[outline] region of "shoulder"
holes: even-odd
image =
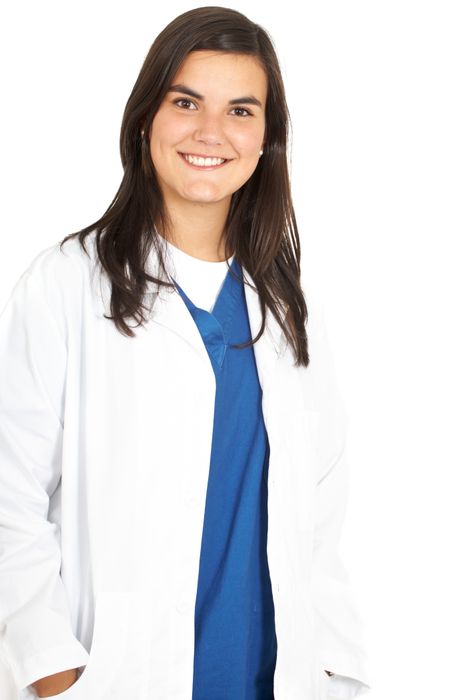
[[[86,253],[83,249],[78,237],[70,238],[62,245],[62,239],[43,249],[29,259],[11,291],[11,298],[20,298],[25,300],[36,294],[44,302],[61,327],[65,325],[65,320],[69,316],[74,314],[78,317],[80,312],[81,300],[85,296],[95,297],[93,282],[96,266],[95,247],[89,235],[86,239]]]
[[[48,283],[63,283],[67,286],[70,282],[89,272],[94,264],[94,248],[92,239],[88,236],[85,241],[86,253],[83,249],[78,237],[69,239],[62,244],[62,239],[43,249],[30,260],[23,274],[30,275],[36,283],[44,285]]]
[[[94,272],[97,268],[97,261],[94,237],[86,236],[84,250],[78,237],[71,238],[63,243],[62,239],[43,249],[30,259],[27,266],[22,273],[21,277],[29,277],[35,286],[39,286],[49,303],[54,296],[68,300],[74,296],[78,297],[83,288],[91,286],[94,278]]]

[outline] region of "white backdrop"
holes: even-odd
[[[293,128],[292,155],[292,186],[302,246],[303,267],[320,277],[338,373],[350,417],[349,454],[351,465],[351,490],[342,548],[364,614],[373,679],[371,700],[439,698],[447,692],[450,616],[448,597],[450,583],[448,555],[450,466],[449,429],[450,372],[449,309],[450,75],[450,5],[445,1],[356,0],[260,3],[242,1],[223,5],[238,9],[268,30],[276,45],[284,76]],[[170,2],[160,4],[135,1],[27,1],[10,3],[3,11],[0,39],[2,100],[1,125],[2,227],[0,241],[0,307],[4,305],[15,281],[39,251],[99,218],[113,199],[122,177],[119,149],[119,131],[124,107],[151,42],[167,23],[183,11],[206,3]]]

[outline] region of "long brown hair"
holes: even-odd
[[[227,260],[232,254],[253,278],[259,297],[263,322],[256,337],[240,347],[246,347],[256,342],[265,329],[266,307],[271,310],[292,349],[296,366],[309,365],[308,342],[305,326],[308,317],[306,303],[300,281],[300,244],[291,194],[287,156],[290,118],[279,64],[273,44],[266,30],[236,10],[217,6],[194,8],[178,16],[163,29],[151,46],[126,104],[120,132],[120,151],[124,175],[113,201],[98,221],[64,238],[59,246],[77,235],[85,252],[84,238],[94,230],[98,259],[111,284],[110,316],[119,331],[131,338],[135,335],[124,319],[132,316],[140,325],[144,320],[144,297],[148,283],[174,287],[164,265],[165,251],[157,233],[156,222],[167,223],[167,214],[151,157],[148,138],[141,136],[141,129],[148,136],[155,115],[184,59],[191,51],[212,50],[255,56],[265,71],[269,82],[265,114],[266,127],[264,151],[250,179],[232,195],[224,232],[225,253]],[[154,277],[146,271],[146,262],[151,246],[155,246],[160,266],[167,280]]]

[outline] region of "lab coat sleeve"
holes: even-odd
[[[68,602],[60,574],[61,556],[58,525],[48,519],[49,499],[59,482],[61,475],[64,394],[67,351],[64,333],[57,323],[37,278],[27,269],[16,283],[0,316],[0,653],[19,691],[38,679],[65,670],[84,666],[90,656],[72,631]]]
[[[336,674],[328,677],[328,697],[349,700],[370,690],[370,683],[363,624],[346,567],[341,559],[338,549],[346,508],[349,469],[346,454],[346,442],[348,418],[346,408],[338,385],[334,361],[327,331],[323,301],[318,301],[311,312],[315,315],[312,324],[314,329],[310,336],[309,346],[310,364],[309,369],[314,407],[318,416],[316,440],[317,470],[316,474],[312,576],[311,581],[318,654],[321,668]]]

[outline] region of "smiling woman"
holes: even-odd
[[[11,694],[0,687],[1,700],[28,700],[34,696],[72,700],[188,700],[289,700],[349,700],[368,688],[362,629],[348,576],[337,549],[346,501],[345,408],[338,388],[321,305],[309,286],[307,307],[300,276],[300,246],[288,176],[288,113],[279,63],[267,31],[236,10],[215,6],[195,8],[174,19],[152,44],[125,107],[120,138],[124,177],[112,204],[98,221],[38,254],[21,276],[0,319],[0,658],[5,660],[14,682]]]

